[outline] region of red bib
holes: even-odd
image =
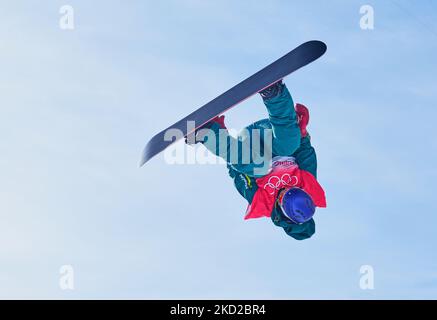
[[[279,190],[285,188],[299,187],[309,194],[317,207],[326,207],[326,200],[324,191],[312,174],[304,170],[299,169],[293,157],[276,157],[272,159],[272,168],[269,174],[256,180],[258,188],[255,194],[251,204],[249,204],[246,213],[245,220],[250,219],[264,217],[270,217],[274,207]]]

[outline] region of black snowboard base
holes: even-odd
[[[316,60],[326,52],[327,48],[326,44],[320,41],[313,40],[305,43],[299,46],[287,54],[253,75],[238,84],[206,104],[179,121],[154,136],[147,144],[143,152],[140,166],[142,166],[153,157],[181,138],[185,137],[212,119],[259,92],[288,75]],[[170,141],[164,139],[166,132],[171,129],[176,129],[183,133],[183,136]],[[190,122],[195,123],[195,127],[190,128]]]

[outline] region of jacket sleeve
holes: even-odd
[[[310,136],[308,135],[302,138],[300,146],[293,155],[295,158],[298,165],[300,169],[310,172],[317,179],[317,159],[315,150],[312,146],[310,140]]]
[[[251,203],[258,187],[254,178],[247,175],[239,172],[235,170],[229,165],[228,164],[229,174],[232,179],[233,179],[235,187],[242,197],[243,196],[248,202],[249,203]]]
[[[310,238],[315,232],[315,223],[313,219],[310,220],[300,225],[292,223],[286,220],[278,210],[279,209],[275,208],[272,213],[271,219],[276,226],[282,227],[287,235],[297,240],[304,240]]]
[[[228,169],[230,165],[235,170],[253,177],[261,177],[269,172],[271,160],[271,153],[261,148],[267,147],[253,148],[252,145],[253,139],[268,139],[268,135],[269,130],[254,130],[253,125],[247,127],[239,134],[238,138],[232,137],[227,129],[221,128],[219,123],[214,122],[200,139],[203,145],[212,153],[221,158],[228,163]],[[243,150],[251,151],[245,153]]]

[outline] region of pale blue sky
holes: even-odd
[[[0,242],[0,298],[229,298],[326,299],[437,298],[437,206],[433,201],[437,187],[436,99],[437,4],[433,1],[291,1],[76,1],[0,1]],[[244,221],[245,200],[234,190],[224,166],[169,166],[160,155],[138,170],[142,148],[150,137],[301,43],[315,38],[328,43],[328,53],[320,60],[285,79],[296,101],[307,104],[311,112],[310,130],[319,161],[318,179],[327,192],[328,208],[316,212],[317,233],[311,240],[296,242],[267,220]],[[226,114],[229,127],[238,129],[266,115],[260,98],[252,98]],[[367,3],[375,8],[375,31],[364,31],[359,28],[359,7]],[[66,3],[75,8],[75,31],[59,30],[59,8]],[[73,265],[75,272],[75,291],[62,291],[58,286],[60,266]],[[375,273],[375,291],[364,291],[359,288],[360,265],[373,265]]]

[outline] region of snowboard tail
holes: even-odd
[[[233,87],[219,96],[204,105],[184,118],[152,137],[145,147],[140,164],[142,166],[153,157],[178,140],[168,141],[164,139],[166,132],[171,129],[177,129],[181,131],[185,137],[215,117],[221,114],[288,75],[316,60],[326,52],[327,48],[326,44],[320,41],[313,40],[305,43],[296,48],[266,67]],[[187,122],[194,121],[196,127],[188,132]]]

